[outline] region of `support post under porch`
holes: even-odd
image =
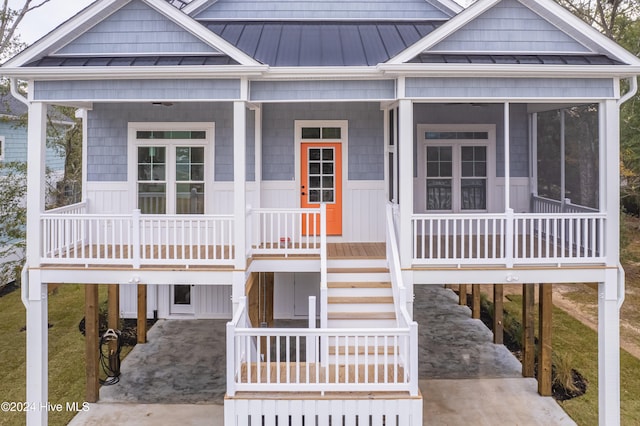
[[[523,284],[522,315],[523,332],[522,353],[522,373],[523,377],[534,377],[535,353],[534,308],[535,288],[535,284]]]
[[[538,393],[542,396],[552,396],[552,284],[539,284],[539,340],[538,363],[537,377],[538,383]]]
[[[99,397],[99,362],[98,358],[99,342],[99,288],[97,284],[85,284],[85,347],[86,379],[85,398],[87,402],[94,403],[98,401]]]
[[[48,422],[48,413],[45,407],[48,400],[48,302],[47,298],[48,292],[47,285],[41,282],[39,270],[29,271],[29,287],[26,310],[27,341],[26,372],[26,400],[30,407],[36,408],[26,412],[27,426],[45,426]]]
[[[617,271],[612,269],[607,271],[606,282],[598,283],[598,367],[599,425],[616,426],[620,424],[620,353],[619,314],[617,284]]]

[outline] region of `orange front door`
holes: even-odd
[[[301,143],[301,208],[317,208],[322,204],[326,204],[327,214],[327,235],[342,235],[342,160],[341,143]]]

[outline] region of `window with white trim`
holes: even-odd
[[[487,212],[490,208],[490,171],[495,170],[492,159],[493,145],[493,135],[489,132],[459,131],[427,131],[422,133],[422,142],[418,156],[418,182],[417,205],[419,210],[427,212]]]
[[[211,176],[210,168],[213,161],[207,160],[209,140],[212,136],[212,130],[170,129],[137,129],[133,134],[135,141],[136,193],[138,207],[143,214],[205,214],[205,183]]]

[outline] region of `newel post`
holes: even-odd
[[[505,263],[508,268],[512,268],[514,263],[514,241],[515,237],[514,233],[515,227],[515,220],[514,211],[511,207],[506,210],[506,219],[505,242]]]
[[[132,259],[134,269],[139,269],[141,265],[141,209],[134,209],[132,216]]]

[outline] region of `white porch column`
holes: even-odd
[[[27,248],[26,255],[28,266],[39,266],[41,241],[40,228],[40,217],[45,207],[45,173],[46,139],[46,104],[40,103],[31,103],[28,110],[28,158],[27,182],[28,186],[27,197]]]
[[[507,101],[504,104],[504,176],[505,186],[504,190],[505,212],[507,212],[510,208],[510,105]]]
[[[620,158],[620,123],[619,108],[615,100],[610,100],[602,102],[601,106],[604,110],[604,121],[601,121],[601,128],[604,127],[604,137],[600,143],[605,145],[605,154],[606,158],[605,167],[600,169],[600,174],[605,176],[605,186],[600,188],[600,193],[604,193],[604,205],[599,206],[601,211],[606,211],[606,236],[605,249],[608,266],[617,267],[619,262],[619,245],[620,213],[619,209],[620,191],[620,178],[619,174]]]
[[[48,399],[48,318],[47,285],[41,283],[39,270],[30,270],[29,275],[29,288],[26,303],[26,325],[27,329],[26,348],[27,355],[26,364],[26,402],[30,405],[26,413],[27,426],[42,426],[47,425],[48,421],[47,403]]]
[[[232,300],[235,312],[239,298],[244,295],[244,291],[246,262],[246,237],[247,233],[246,228],[246,163],[246,105],[244,101],[235,101],[233,107],[233,122],[234,128],[233,132],[234,156],[234,221],[235,268],[232,293]]]
[[[255,117],[254,121],[255,125],[254,133],[255,147],[255,159],[254,166],[255,172],[256,194],[254,200],[254,205],[251,207],[257,208],[261,208],[261,194],[262,172],[262,104],[255,106],[254,111]]]
[[[607,272],[607,280],[598,284],[598,361],[599,425],[615,426],[620,425],[620,355],[619,316],[617,286],[617,271],[610,268]]]
[[[398,173],[399,185],[400,227],[400,233],[399,237],[400,245],[400,260],[402,269],[410,268],[412,263],[412,255],[413,237],[411,220],[413,212],[414,160],[414,143],[413,104],[411,100],[403,99],[399,101],[398,117],[399,135],[398,147],[399,153],[399,169]]]

